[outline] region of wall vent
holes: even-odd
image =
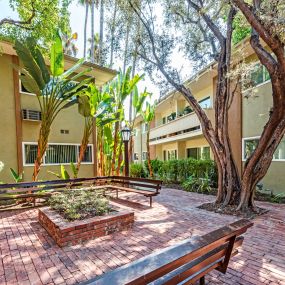
[[[23,120],[36,121],[41,121],[41,112],[39,111],[24,109],[22,111],[22,118]]]

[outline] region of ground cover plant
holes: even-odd
[[[73,191],[68,189],[67,191],[57,194],[53,196],[48,200],[48,204],[52,209],[56,211],[69,221],[80,220],[90,218],[96,216],[101,216],[110,212],[111,208],[109,204],[109,200],[100,193],[82,190],[77,190]]]

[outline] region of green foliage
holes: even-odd
[[[163,161],[156,159],[154,159],[150,161],[151,163],[151,165],[154,175],[159,178],[161,175],[161,171],[163,163]],[[148,177],[149,174],[149,169],[148,162],[146,159],[144,162],[144,166],[146,170],[147,174]]]
[[[71,178],[71,176],[66,169],[64,165],[61,165],[60,168],[60,173],[56,173],[52,171],[49,171],[47,172],[55,176],[60,179],[65,180],[67,180]],[[70,164],[71,171],[73,175],[74,178],[76,178],[78,174],[78,172],[76,168],[76,167],[72,161]]]
[[[10,171],[13,178],[16,183],[22,182],[23,180],[23,173],[18,173],[12,168],[10,168]]]
[[[217,182],[217,170],[214,161],[210,160],[197,160],[190,158],[185,159],[173,160],[161,161],[156,159],[151,161],[152,167],[153,167],[153,171],[156,177],[161,179],[165,182],[170,183],[180,183],[186,180],[190,176],[198,178],[206,178],[210,180],[212,185],[216,188]],[[147,164],[146,167],[147,170]]]
[[[41,42],[41,48],[44,53],[52,45],[55,32],[59,29],[66,34],[70,34],[69,13],[68,9],[71,2],[70,0],[7,0],[13,11],[17,12],[17,17],[13,20],[19,19],[24,22],[27,21],[27,24],[20,25],[16,26],[11,24],[5,24],[0,27],[0,38],[10,41],[13,41],[26,38],[27,36],[31,36]],[[34,13],[34,17],[31,19],[31,18]]]
[[[285,193],[281,193],[277,194],[273,194],[273,197],[271,197],[270,201],[274,203],[285,203]]]
[[[138,163],[134,163],[130,165],[130,176],[133,177],[139,177],[143,178],[146,177],[146,173],[142,164]]]
[[[207,177],[203,178],[199,178],[194,176],[189,176],[182,184],[182,186],[185,191],[203,193],[210,193],[212,192],[211,183],[209,179]]]
[[[250,35],[251,31],[251,27],[245,19],[243,15],[240,13],[238,13],[234,19],[233,24],[233,28],[232,40],[235,45]]]
[[[79,220],[96,216],[101,216],[111,211],[108,199],[101,194],[94,192],[83,190],[68,190],[68,191],[54,195],[48,199],[48,205],[53,209],[60,213],[65,218],[70,221]]]

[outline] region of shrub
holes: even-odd
[[[210,160],[198,160],[190,158],[185,159],[164,161],[161,161],[156,159],[151,161],[153,169],[154,175],[162,180],[167,183],[181,183],[185,181],[190,176],[198,178],[204,178],[208,179],[211,186],[216,187],[217,183],[217,170],[214,161]],[[146,169],[148,169],[147,164],[146,165]]]
[[[160,178],[161,174],[161,169],[163,162],[163,161],[156,159],[152,160],[151,159],[151,164],[154,176]],[[144,165],[146,172],[147,175],[145,176],[149,176],[149,171],[148,162],[146,159],[144,162]]]
[[[131,177],[139,177],[143,178],[147,176],[145,171],[143,165],[139,163],[134,163],[130,165],[130,173]]]
[[[53,209],[61,214],[65,218],[70,221],[79,220],[95,216],[99,216],[103,215],[111,210],[108,199],[101,194],[94,192],[83,190],[67,190],[67,191],[57,194],[48,199],[48,205]]]
[[[207,178],[198,178],[193,176],[189,176],[182,184],[182,186],[185,191],[201,193],[205,193],[209,194],[213,192],[211,187],[210,184],[210,180]]]

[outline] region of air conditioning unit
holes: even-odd
[[[34,121],[41,121],[41,112],[39,111],[24,109],[22,111],[22,118],[23,120]]]

